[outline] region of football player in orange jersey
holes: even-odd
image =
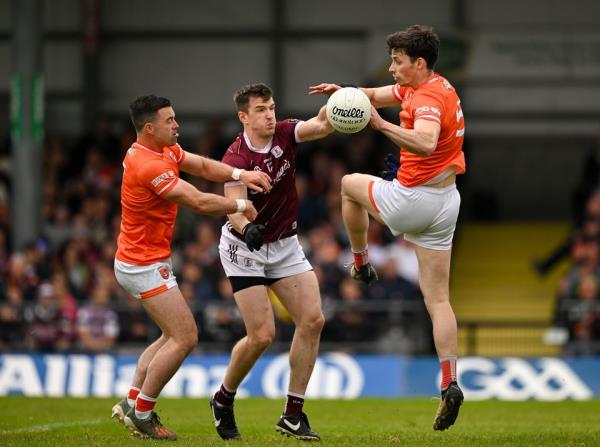
[[[158,395],[197,343],[197,327],[191,312],[177,285],[171,262],[171,243],[178,205],[182,205],[204,214],[213,215],[242,214],[251,221],[257,217],[257,211],[249,200],[227,198],[223,196],[201,192],[189,183],[179,178],[179,170],[217,182],[237,180],[256,192],[270,191],[270,178],[262,172],[239,170],[220,162],[186,152],[177,143],[179,125],[175,118],[175,113],[168,99],[150,95],[137,98],[130,106],[130,114],[137,133],[137,141],[128,149],[123,162],[124,171],[121,192],[122,215],[114,267],[117,281],[132,296],[141,300],[142,305],[162,331],[162,335],[141,354],[128,395],[113,407],[112,415],[137,435],[154,439],[175,440],[177,435],[161,423],[154,409]]]
[[[342,213],[354,256],[351,274],[353,278],[369,284],[378,278],[368,259],[367,234],[369,215],[388,226],[394,235],[404,234],[404,238],[414,244],[419,264],[419,280],[425,303],[432,320],[434,340],[442,371],[441,391],[442,398],[433,423],[434,430],[445,430],[455,422],[464,396],[457,383],[456,369],[457,347],[457,322],[449,299],[449,277],[452,241],[460,205],[460,196],[455,185],[455,176],[465,172],[465,161],[462,149],[464,134],[464,118],[456,91],[448,81],[434,71],[439,49],[439,38],[430,27],[415,25],[402,31],[388,35],[387,42],[391,59],[389,70],[396,83],[382,87],[361,89],[370,97],[372,105],[371,126],[385,135],[400,148],[400,165],[394,178],[389,180],[362,174],[344,175],[342,182]],[[398,106],[402,108],[399,125],[384,121],[375,108]],[[309,94],[323,93],[329,95],[341,87],[337,85],[324,83],[310,88]]]

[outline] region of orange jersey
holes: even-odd
[[[125,156],[123,162],[124,170],[121,191],[122,216],[115,257],[122,262],[135,265],[147,265],[170,258],[171,252],[171,244],[177,211],[177,204],[162,197],[177,184],[179,177],[179,164],[184,160],[185,152],[178,144],[164,148],[161,155],[135,142]]]
[[[429,79],[415,89],[410,87],[395,85],[392,90],[396,99],[401,102],[400,127],[413,130],[415,121],[422,119],[437,122],[441,127],[437,145],[433,153],[426,158],[412,153],[405,149],[400,148],[400,166],[397,177],[401,184],[408,187],[423,184],[434,178],[448,168],[453,167],[457,174],[463,174],[466,169],[464,154],[462,148],[464,137],[464,119],[458,96],[455,90],[448,81],[435,72]]]

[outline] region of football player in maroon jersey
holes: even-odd
[[[273,290],[292,317],[296,327],[289,355],[290,367],[290,379],[285,410],[276,425],[276,430],[286,435],[305,440],[320,440],[319,435],[311,430],[307,417],[303,410],[304,396],[317,356],[321,331],[324,323],[320,294],[317,278],[300,245],[297,236],[298,198],[295,185],[297,143],[323,138],[333,132],[323,106],[316,116],[306,121],[290,120],[277,121],[272,90],[264,84],[254,84],[239,88],[234,97],[243,130],[229,147],[222,161],[238,169],[262,171],[271,176],[272,188],[268,193],[255,194],[238,181],[231,181],[225,184],[225,196],[232,198],[250,198],[258,211],[258,216],[253,222],[232,213],[223,228],[219,248],[222,265],[232,285],[235,299],[246,326],[247,335],[238,342],[233,349],[230,362],[221,387],[210,402],[218,434],[224,439],[239,439],[240,435],[235,422],[233,411],[234,396],[238,387],[258,358],[270,344],[275,334],[274,316],[267,292],[267,286]]]

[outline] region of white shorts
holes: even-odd
[[[280,279],[309,271],[313,269],[305,255],[296,235],[276,241],[263,244],[260,250],[250,252],[245,243],[233,235],[225,224],[222,231],[219,247],[221,262],[227,277],[260,277],[270,279]]]
[[[407,187],[400,184],[398,180],[388,181],[381,179],[374,181],[371,192],[373,200],[384,222],[394,235],[404,234],[405,239],[419,246],[436,250],[447,250],[451,248],[460,206],[460,195],[455,184],[442,188],[434,188],[425,186]]]
[[[124,290],[136,299],[144,299],[152,297],[173,287],[177,286],[176,276],[173,273],[171,259],[169,258],[164,261],[144,266],[131,265],[115,259],[114,266],[114,270],[117,281]]]

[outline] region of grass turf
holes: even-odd
[[[305,407],[313,428],[322,436],[321,444],[325,446],[512,446],[567,446],[590,447],[600,445],[600,400],[580,402],[503,402],[497,401],[465,402],[456,425],[444,432],[433,432],[431,423],[438,402],[429,400],[398,400],[362,399],[351,401],[329,400],[309,401]],[[2,397],[0,401],[0,446],[121,446],[151,444],[155,442],[133,438],[125,428],[109,418],[114,399],[84,398],[44,398]],[[215,432],[207,399],[161,399],[157,409],[163,422],[178,433],[179,439],[175,445],[188,446],[224,446]],[[249,446],[278,446],[296,445],[299,441],[275,433],[274,426],[282,409],[283,401],[262,399],[247,399],[236,401],[236,419],[244,440],[238,445]]]

